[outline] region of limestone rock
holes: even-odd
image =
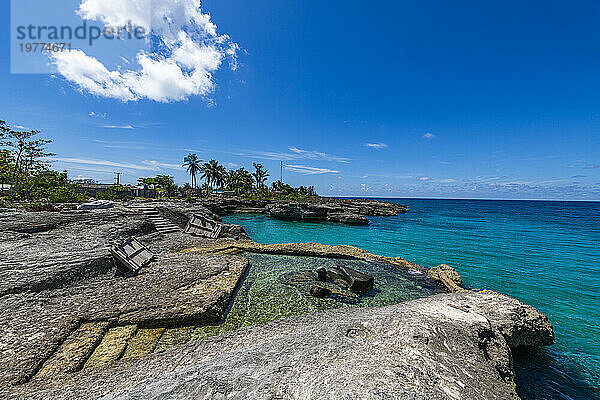
[[[191,204],[183,202],[160,202],[152,204],[164,218],[174,223],[184,230],[190,218],[195,214],[201,215],[209,220],[221,222],[221,218],[207,208],[201,205]],[[237,240],[248,240],[249,238],[244,229],[240,225],[222,224],[221,237],[231,238]]]
[[[273,203],[266,206],[266,211],[271,217],[288,220],[309,221],[327,221],[358,225],[368,225],[369,221],[363,215],[333,208],[328,205],[313,203]]]
[[[201,244],[206,241],[180,232],[166,235],[154,231],[153,225],[142,216],[120,205],[107,210],[79,211],[56,213],[34,213],[12,212],[0,214],[0,333],[0,393],[3,385],[23,383],[40,369],[42,375],[53,375],[55,370],[76,370],[88,348],[94,348],[97,341],[94,335],[96,323],[106,323],[112,326],[199,322],[214,323],[221,319],[247,266],[247,259],[236,256],[178,253],[185,248]],[[116,273],[109,247],[134,235],[156,255],[156,260],[140,270],[138,276],[126,277]],[[56,359],[48,365],[43,364],[51,358]],[[92,328],[81,328],[91,322]],[[76,348],[77,354],[66,354]]]
[[[113,266],[110,250],[111,245],[121,242],[132,236],[148,234],[154,230],[151,223],[121,207],[116,207],[108,210],[55,212],[9,212],[0,214],[0,296],[27,291],[38,291],[62,287],[80,280],[108,273]]]
[[[323,298],[328,296],[332,294],[332,291],[329,289],[319,285],[315,285],[310,288],[310,294],[315,297],[319,298]]]
[[[78,206],[77,205],[77,210],[82,210],[86,211],[97,210],[113,208],[116,204],[112,201],[106,200],[98,200],[82,204]]]
[[[303,221],[325,221],[356,225],[366,225],[370,222],[365,216],[392,216],[407,212],[409,207],[399,204],[378,200],[356,199],[343,199],[319,197],[298,201],[274,200],[276,201],[250,200],[228,196],[216,196],[207,200],[201,200],[201,204],[212,212],[221,216],[236,213],[264,213],[276,218]]]
[[[339,213],[338,211],[333,213],[329,213],[327,219],[328,221],[342,223],[352,225],[369,225],[369,220],[364,216],[359,214],[355,214],[346,212]]]
[[[51,381],[36,381],[10,389],[7,399],[27,398],[32,399],[202,399],[334,399],[345,398],[368,399],[465,399],[518,399],[514,386],[510,345],[516,344],[529,346],[552,343],[551,327],[546,317],[516,300],[493,293],[465,292],[439,295],[396,305],[378,308],[352,308],[336,309],[242,329],[142,357],[124,359],[105,367],[88,369]],[[519,333],[507,327],[519,327]]]
[[[442,264],[438,266],[431,268],[428,272],[428,276],[432,279],[438,281],[440,285],[450,292],[456,292],[462,290],[462,280],[460,276],[456,270],[452,267],[446,264]]]

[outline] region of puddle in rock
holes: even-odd
[[[388,305],[429,296],[440,292],[436,285],[421,272],[405,271],[391,265],[355,260],[258,254],[254,253],[245,253],[250,262],[248,274],[238,291],[230,309],[222,323],[218,325],[197,327],[192,333],[192,340],[214,335],[247,326],[265,323],[284,318],[322,310],[347,306],[371,307]],[[364,294],[358,295],[332,282],[323,283],[317,281],[316,268],[323,267],[329,269],[337,265],[343,265],[375,277],[375,286]],[[317,283],[331,290],[334,294],[325,298],[315,298],[310,293],[310,288]]]

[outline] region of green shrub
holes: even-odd
[[[48,203],[38,202],[34,201],[34,202],[25,203],[23,206],[24,210],[35,212],[48,211],[52,212],[53,211],[57,211],[56,207],[52,204]]]
[[[0,198],[0,208],[12,208],[15,206],[7,199],[9,198]]]
[[[111,190],[106,190],[108,191],[102,191],[97,193],[96,198],[100,200],[110,200],[114,201],[119,200],[117,193]]]
[[[75,192],[72,186],[60,186],[50,189],[47,198],[50,203],[82,203],[88,200],[88,196],[87,195]]]

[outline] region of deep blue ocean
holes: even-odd
[[[600,202],[504,201],[482,200],[392,199],[386,200],[410,206],[410,212],[396,217],[370,217],[371,226],[348,226],[339,224],[290,222],[272,219],[262,215],[235,215],[224,218],[225,222],[241,224],[255,241],[265,243],[314,242],[334,245],[350,244],[384,256],[400,256],[419,264],[432,267],[444,263],[456,267],[468,288],[488,288],[507,294],[535,307],[550,317],[556,333],[556,344],[538,351],[515,351],[518,392],[523,399],[600,399]]]

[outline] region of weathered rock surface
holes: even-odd
[[[0,214],[0,361],[0,387],[25,382],[39,371],[43,376],[57,370],[77,370],[89,349],[93,350],[108,325],[161,325],[208,322],[215,323],[221,319],[247,266],[247,259],[235,256],[178,253],[185,248],[198,245],[210,240],[191,237],[180,231],[166,235],[155,231],[153,224],[142,214],[137,214],[119,205],[109,210],[80,211],[57,213],[25,213],[13,212]],[[134,235],[156,255],[156,261],[141,269],[137,276],[125,277],[116,273],[110,253],[110,245],[124,240]],[[47,366],[43,363],[52,356],[58,361]],[[76,355],[68,353],[77,348]],[[88,337],[90,341],[75,339]],[[107,324],[100,330],[99,324]]]
[[[445,264],[440,265],[429,269],[427,273],[430,278],[434,280],[439,282],[447,291],[452,292],[458,292],[464,290],[462,287],[462,280],[458,272],[454,268],[450,266]]]
[[[265,211],[272,217],[282,219],[304,221],[325,221],[359,225],[368,225],[369,221],[365,216],[345,210],[341,210],[336,207],[332,207],[324,204],[310,203],[273,203],[266,206]]]
[[[154,230],[152,224],[143,218],[123,208],[114,208],[109,210],[85,211],[71,211],[59,213],[43,212],[38,213],[24,212],[9,212],[0,214],[0,296],[27,291],[38,291],[61,287],[79,280],[107,273],[113,265],[109,249],[112,244],[122,241],[131,236],[148,234]]]
[[[222,222],[221,217],[202,205],[190,204],[183,202],[175,202],[151,202],[152,206],[166,219],[172,222],[184,230],[191,217],[195,214],[200,215],[210,220]],[[242,227],[238,225],[222,224],[221,237],[232,238],[238,240],[249,240],[248,236]]]
[[[106,200],[98,200],[94,201],[77,206],[77,210],[82,210],[87,211],[113,208],[116,204],[112,201]]]
[[[124,359],[105,367],[91,368],[72,374],[57,376],[52,380],[35,380],[5,392],[8,399],[214,399],[428,399],[519,399],[514,389],[510,345],[543,345],[553,343],[552,327],[545,316],[516,300],[494,293],[462,292],[435,296],[387,307],[362,309],[348,308],[331,310],[244,329],[141,357]]]

